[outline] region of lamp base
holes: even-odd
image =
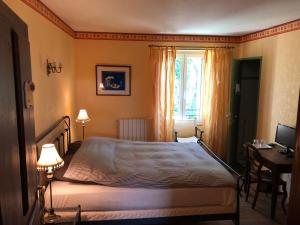
[[[47,216],[44,217],[44,224],[54,224],[62,217],[59,215],[55,214],[53,209],[50,209],[50,211]]]

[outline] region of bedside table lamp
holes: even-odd
[[[42,146],[40,157],[37,163],[37,169],[40,171],[46,171],[48,180],[49,180],[50,192],[50,208],[48,214],[43,220],[47,223],[54,223],[60,216],[55,214],[54,210],[52,206],[52,188],[51,183],[53,179],[53,171],[63,166],[64,162],[57,152],[56,148],[55,148],[54,144],[46,144]]]
[[[77,117],[76,122],[78,122],[82,123],[82,138],[84,141],[84,133],[85,123],[90,121],[90,119],[88,115],[86,110],[84,109],[80,109],[79,113]]]

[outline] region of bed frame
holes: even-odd
[[[37,149],[36,147],[37,154],[37,158],[39,158],[41,149],[41,146],[46,143],[51,143],[55,144],[59,154],[63,157],[65,154],[68,148],[71,143],[71,136],[70,117],[68,116],[64,116],[56,122],[44,132],[39,136],[36,139],[36,143]]]
[[[64,116],[56,122],[50,127],[36,138],[36,149],[37,159],[39,158],[43,144],[49,143],[53,143],[55,146],[60,156],[63,157],[67,151],[67,150],[71,144],[71,138],[70,117],[68,116]],[[48,180],[46,177],[46,172],[41,171],[39,172],[38,181],[38,194],[40,198],[39,198],[42,204],[43,202],[43,193],[45,188],[48,184]]]
[[[114,220],[94,221],[83,221],[79,224],[90,225],[105,224],[118,225],[120,224],[125,225],[129,225],[137,224],[135,225],[152,224],[165,224],[177,222],[185,222],[183,223],[192,222],[203,221],[226,220],[232,220],[235,225],[240,225],[240,204],[239,200],[240,194],[240,185],[242,176],[241,176],[213,153],[204,143],[202,140],[199,140],[199,144],[215,159],[228,171],[233,175],[236,180],[236,208],[235,212],[229,213],[219,214],[215,214],[192,216],[179,216],[167,217],[155,218],[133,219]],[[70,116],[64,116],[54,124],[36,139],[37,147],[37,156],[39,156],[42,144],[47,142],[54,143],[60,155],[61,155],[63,158],[68,149],[74,143],[71,143],[71,135]],[[195,130],[195,131],[197,135],[197,130]]]

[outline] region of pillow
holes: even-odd
[[[72,159],[63,177],[65,179],[69,179],[82,182],[94,182],[103,178],[116,172],[115,165],[114,165],[116,141],[112,139],[108,138],[101,138],[95,137],[93,138],[89,138],[83,142],[80,148],[76,153]]]
[[[72,158],[76,152],[80,147],[81,145],[81,141],[77,141],[70,144],[68,150],[63,159],[64,161],[64,166],[62,168],[58,168],[60,169],[54,171],[54,178],[57,180],[66,181],[70,181],[69,179],[63,178],[64,175],[68,168]]]

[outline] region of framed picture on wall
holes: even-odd
[[[99,95],[121,96],[130,96],[131,94],[131,66],[115,65],[96,65],[96,94]]]

